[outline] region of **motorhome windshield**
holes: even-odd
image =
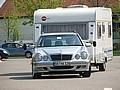
[[[41,47],[49,47],[62,46],[83,46],[83,44],[80,39],[79,36],[75,35],[48,35],[46,36],[41,36],[38,42],[38,45],[36,46]]]

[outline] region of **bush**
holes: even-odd
[[[118,51],[113,51],[113,56],[120,56],[120,50]]]

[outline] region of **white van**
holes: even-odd
[[[68,7],[70,8],[65,8],[47,9],[40,9],[35,11],[34,16],[34,23],[35,27],[34,36],[34,43],[36,43],[39,37],[44,33],[50,33],[69,32],[75,32],[79,34],[85,43],[91,44],[91,47],[90,44],[88,48],[89,54],[89,58],[91,62],[91,65],[93,65],[100,68],[98,69],[101,71],[105,71],[106,67],[106,63],[107,61],[112,59],[113,55],[113,51],[112,36],[112,12],[110,8],[98,7],[78,7],[76,8],[72,7]]]

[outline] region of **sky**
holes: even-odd
[[[0,0],[0,9],[4,3],[6,0]]]

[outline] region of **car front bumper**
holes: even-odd
[[[42,74],[54,72],[55,74],[55,72],[60,73],[74,72],[75,73],[76,72],[89,71],[90,61],[89,60],[81,61],[82,60],[78,61],[74,61],[70,60],[71,61],[66,60],[68,61],[45,61],[33,62],[32,65],[32,70],[33,74],[36,73],[44,73]]]

